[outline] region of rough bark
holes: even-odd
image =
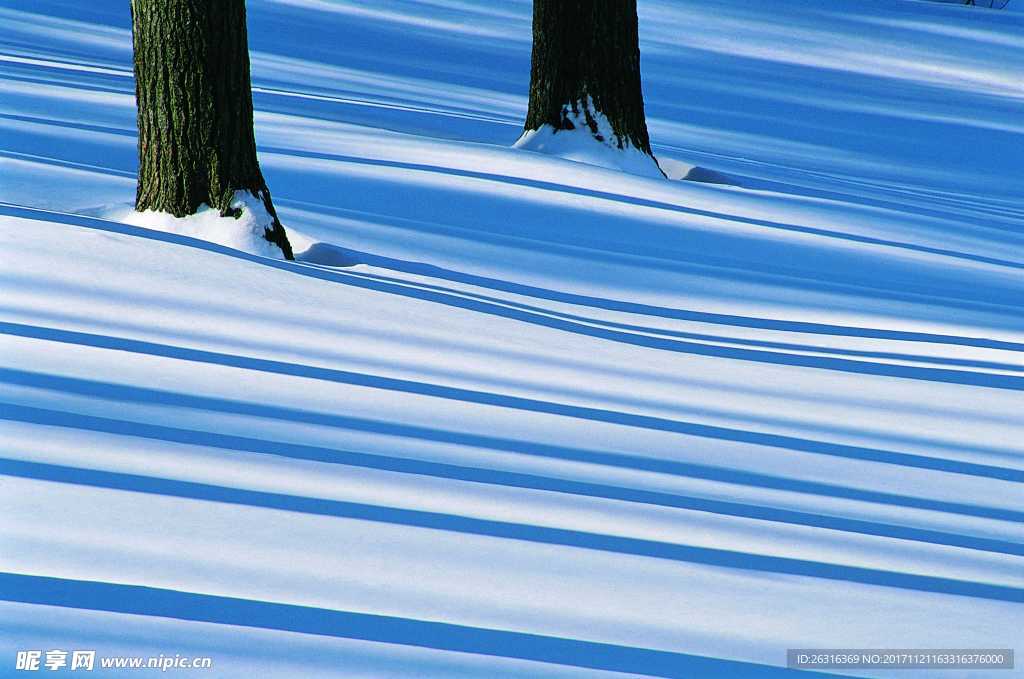
[[[266,238],[279,246],[289,260],[293,255],[287,236],[278,218],[256,156],[245,6],[244,0],[131,0],[139,141],[139,165],[136,209],[164,211],[180,217],[195,213],[203,202],[229,216],[234,192],[245,189],[262,200],[274,223],[267,229]]]
[[[597,126],[587,102],[610,121],[616,138],[615,143],[621,148],[627,143],[652,156],[644,112],[641,82],[636,0],[533,0],[533,42],[529,107],[525,125],[525,130],[536,130],[546,123],[557,130],[574,128],[567,113],[583,114],[592,133],[599,138]]]

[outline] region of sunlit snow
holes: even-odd
[[[116,207],[105,211],[102,216],[108,219],[151,229],[205,240],[245,252],[266,257],[283,258],[281,250],[265,238],[266,231],[272,228],[273,218],[267,211],[261,199],[246,191],[237,191],[229,206],[238,212],[238,216],[226,216],[204,204],[192,215],[179,218],[167,213],[152,211],[139,212],[130,207]]]
[[[0,6],[0,676],[12,673],[17,649],[96,649],[100,655],[211,655],[215,671],[174,671],[184,677],[733,677],[785,675],[786,648],[1024,648],[1020,622],[1024,597],[1024,189],[1023,185],[1024,13],[909,0],[640,0],[641,63],[652,148],[667,176],[639,176],[608,148],[573,153],[574,138],[550,134],[544,148],[516,149],[526,111],[530,61],[530,2],[248,0],[258,156],[297,261],[263,256],[254,206],[237,221],[208,212],[182,222],[133,213],[137,151],[129,3],[14,0]],[[857,670],[839,674],[886,678],[892,672]]]

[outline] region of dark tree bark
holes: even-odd
[[[245,6],[244,0],[131,0],[139,140],[139,165],[136,209],[164,211],[180,217],[195,213],[203,202],[229,216],[234,192],[244,189],[262,200],[273,221],[265,237],[279,246],[288,260],[293,258],[287,235],[278,218],[256,156]]]
[[[529,107],[525,125],[527,132],[547,124],[558,130],[574,128],[568,114],[583,115],[591,132],[602,141],[593,113],[587,106],[588,100],[596,111],[604,114],[613,128],[616,145],[622,149],[627,143],[652,156],[645,118],[641,82],[636,0],[533,0],[533,42]]]

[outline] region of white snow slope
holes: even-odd
[[[529,2],[252,0],[248,4],[260,161],[301,261],[291,264],[105,218],[133,202],[136,145],[128,2],[5,1],[0,16],[0,675],[13,674],[16,649],[93,649],[106,656],[211,656],[214,670],[167,670],[176,676],[232,677],[771,676],[785,674],[786,648],[1023,648],[1024,389],[1023,14],[905,0],[640,0],[645,94],[654,149],[672,180],[646,178],[512,148],[525,113],[530,45]],[[855,670],[849,676],[893,676],[895,672]],[[942,677],[994,675],[955,669]]]

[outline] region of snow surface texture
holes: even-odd
[[[789,647],[1022,647],[1024,427],[1024,212],[1021,207],[1022,14],[900,0],[716,0],[645,0],[640,3],[645,95],[655,153],[675,179],[703,167],[729,183],[657,180],[512,148],[526,110],[530,46],[529,2],[248,0],[260,162],[300,261],[286,262],[102,217],[106,205],[130,205],[135,187],[135,118],[127,3],[7,0],[0,9],[0,676],[12,672],[15,649],[96,649],[100,655],[212,655],[216,669],[174,676],[225,677],[777,676]],[[992,675],[950,670],[943,677]]]
[[[273,218],[267,211],[262,200],[248,191],[235,191],[230,207],[241,211],[238,217],[222,216],[219,211],[202,204],[196,214],[180,218],[167,213],[152,211],[139,212],[130,208],[115,208],[106,211],[101,215],[110,220],[161,231],[205,240],[259,256],[283,259],[283,254],[278,247],[266,239],[265,232],[273,226]]]
[[[566,106],[564,117],[574,126],[570,129],[555,129],[548,123],[535,130],[527,130],[514,144],[514,148],[546,154],[574,161],[607,168],[642,176],[661,179],[664,175],[653,157],[636,148],[626,139],[620,147],[611,124],[603,113],[596,110],[588,96],[585,101],[578,103],[575,109]],[[589,127],[586,116],[588,109],[596,126],[596,132]]]

